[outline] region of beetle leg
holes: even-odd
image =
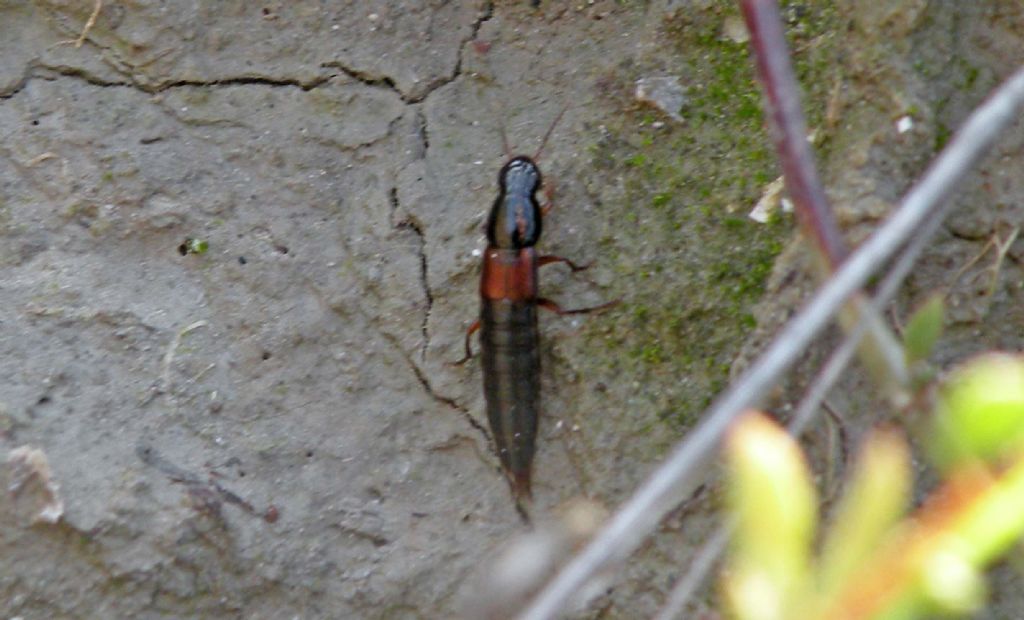
[[[574,273],[588,269],[591,265],[591,263],[583,265],[579,265],[568,259],[553,255],[546,255],[538,258],[538,267],[553,263],[565,263]]]
[[[478,319],[471,324],[466,333],[465,340],[465,356],[459,360],[452,363],[452,365],[458,366],[463,364],[469,360],[472,356],[471,345],[471,338],[473,334],[480,329],[481,325],[480,320]]]
[[[549,179],[544,181],[543,191],[544,191],[545,202],[541,207],[541,216],[545,218],[553,208],[554,204],[554,193],[555,191],[553,182]]]
[[[537,303],[539,306],[556,313],[560,315],[583,314],[601,310],[617,305],[622,300],[616,299],[596,306],[573,309],[563,309],[554,301],[544,298],[538,298]]]

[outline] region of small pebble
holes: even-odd
[[[734,43],[741,44],[749,42],[750,36],[743,19],[738,16],[730,16],[725,18],[723,25],[722,38],[733,41]]]
[[[680,111],[687,102],[685,90],[678,77],[670,76],[662,76],[658,77],[647,77],[636,80],[635,97],[638,101],[651,104],[664,112],[675,121],[683,121]]]

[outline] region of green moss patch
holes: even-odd
[[[679,65],[661,72],[680,76],[689,90],[681,124],[623,98],[624,111],[606,126],[605,138],[592,148],[594,185],[610,178],[622,177],[621,200],[600,207],[610,213],[600,237],[600,262],[616,266],[615,293],[624,299],[620,307],[588,323],[589,349],[609,352],[604,359],[588,361],[588,379],[631,392],[624,397],[674,429],[686,428],[725,384],[732,361],[755,323],[751,309],[760,298],[775,258],[794,229],[789,215],[767,224],[759,224],[746,217],[767,185],[780,174],[763,121],[761,93],[755,82],[748,47],[722,37],[723,20],[738,13],[734,2],[721,1],[701,11],[682,11],[664,25],[664,37]],[[833,42],[838,20],[831,2],[813,2],[783,7],[810,128],[820,125],[835,65]],[[629,83],[645,74],[632,66],[615,79]]]

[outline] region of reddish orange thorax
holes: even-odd
[[[486,300],[531,301],[537,299],[537,254],[532,246],[518,249],[503,249],[490,247],[485,251],[480,290],[481,296]]]

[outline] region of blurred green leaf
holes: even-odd
[[[942,332],[944,321],[944,305],[943,296],[939,294],[934,294],[915,311],[908,321],[904,331],[903,337],[905,353],[908,364],[926,360],[929,356]]]
[[[1006,354],[991,353],[973,359],[953,373],[941,390],[935,413],[933,435],[931,439],[931,454],[935,461],[946,470],[970,460],[992,461],[1024,446],[1024,358]]]
[[[960,543],[959,548],[968,562],[979,568],[995,560],[1024,535],[1024,455],[1018,455],[1014,463],[1004,472],[977,498],[964,509],[951,534]]]
[[[825,594],[837,592],[875,551],[904,512],[909,502],[912,485],[911,460],[909,450],[901,435],[894,431],[873,431],[863,445],[853,476],[837,510],[834,520],[823,545],[820,573],[822,589]]]
[[[986,594],[986,586],[978,568],[954,548],[937,550],[928,557],[928,561],[922,564],[922,577],[921,582],[923,593],[930,601],[940,607],[943,612],[961,614],[965,614],[976,610],[983,604]]]
[[[766,416],[756,412],[745,415],[731,431],[725,448],[730,478],[730,501],[738,520],[734,548],[725,590],[736,616],[745,620],[766,620],[798,617],[810,590],[809,583],[812,542],[817,519],[817,499],[808,466],[798,445],[785,431]]]

